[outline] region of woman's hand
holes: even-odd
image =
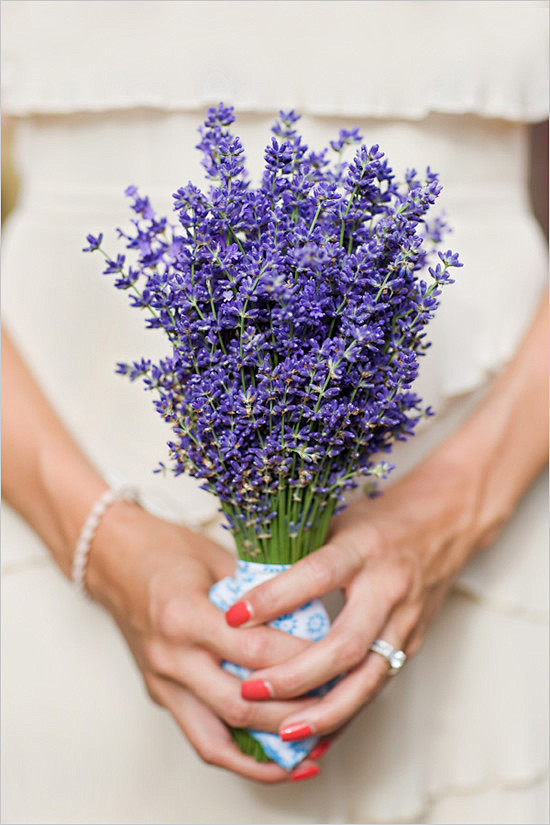
[[[382,655],[368,651],[375,639],[382,638],[411,657],[419,648],[429,625],[442,603],[454,579],[472,551],[476,534],[463,503],[473,493],[468,493],[468,476],[451,465],[443,475],[426,466],[421,473],[416,473],[398,483],[378,499],[358,499],[334,520],[327,544],[281,575],[249,592],[245,597],[251,617],[246,626],[268,621],[295,608],[312,598],[342,588],[346,602],[327,637],[283,663],[256,671],[243,685],[244,696],[253,697],[257,683],[266,683],[274,702],[299,697],[339,674],[347,674],[327,695],[305,710],[290,710],[280,727],[282,738],[302,738],[312,733],[325,735],[340,728],[377,694],[388,678],[389,665]]]
[[[411,656],[418,651],[428,628],[460,570],[474,553],[491,543],[507,520],[523,493],[546,464],[548,453],[548,349],[548,301],[546,295],[530,329],[517,354],[495,381],[486,398],[468,420],[411,473],[375,500],[360,499],[334,520],[328,544],[287,571],[245,595],[242,606],[227,615],[229,623],[240,614],[250,628],[292,610],[309,600],[341,587],[347,602],[326,638],[282,664],[256,671],[243,685],[243,694],[251,699],[267,693],[275,701],[294,699],[340,674],[348,674],[326,695],[304,713],[290,710],[279,730],[284,739],[293,739],[335,731],[376,695],[388,678],[388,661],[369,649],[376,638],[382,639]]]
[[[235,561],[229,553],[207,537],[158,518],[132,504],[118,503],[110,508],[101,521],[93,543],[87,574],[87,585],[93,598],[102,603],[112,615],[130,648],[152,699],[169,711],[203,760],[269,784],[316,773],[311,759],[302,764],[291,775],[275,764],[261,764],[242,753],[233,742],[227,726],[276,731],[289,711],[303,713],[314,700],[298,700],[291,703],[250,704],[241,697],[241,681],[220,668],[222,658],[255,670],[304,651],[308,643],[271,628],[261,627],[240,632],[229,628],[222,612],[208,600],[208,590],[218,579],[234,573]]]
[[[119,501],[108,508],[93,538],[85,582],[90,592],[112,614],[130,647],[151,696],[170,711],[203,760],[264,782],[306,778],[317,770],[311,760],[306,760],[290,775],[275,764],[259,764],[241,753],[233,742],[226,725],[276,731],[289,711],[285,702],[253,707],[240,696],[240,681],[221,669],[222,658],[256,669],[281,661],[307,647],[307,643],[270,628],[258,628],[244,634],[228,628],[222,612],[207,599],[210,585],[234,571],[235,563],[230,554],[207,538],[159,518],[134,505]],[[2,407],[2,494],[46,544],[62,571],[70,578],[75,545],[88,513],[107,485],[78,447],[40,389],[7,333],[2,329],[2,369],[5,391]],[[300,700],[292,709],[306,708],[312,700]]]

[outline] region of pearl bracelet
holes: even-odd
[[[138,502],[138,492],[136,488],[126,485],[117,487],[106,490],[95,503],[88,514],[78,539],[73,559],[71,579],[75,588],[80,595],[86,598],[90,598],[85,582],[85,575],[91,543],[97,529],[100,520],[110,505],[120,500],[131,502]]]

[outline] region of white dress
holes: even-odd
[[[483,395],[489,380],[513,354],[531,319],[546,282],[545,243],[531,213],[526,187],[527,125],[547,118],[547,2],[352,2],[2,2],[3,105],[17,127],[16,154],[21,180],[20,201],[6,228],[3,250],[3,314],[21,350],[68,426],[107,479],[137,482],[156,511],[201,527],[222,542],[215,501],[190,478],[163,479],[151,472],[161,458],[167,433],[144,392],[114,374],[114,362],[160,351],[162,343],[143,329],[143,319],[100,273],[99,260],[81,253],[86,233],[105,231],[107,248],[115,249],[113,228],[129,219],[123,188],[134,182],[165,212],[178,185],[201,179],[196,130],[209,104],[233,103],[252,174],[258,176],[271,124],[280,108],[300,111],[306,141],[320,149],[343,127],[359,126],[368,144],[379,143],[397,172],[430,165],[442,175],[442,204],[455,231],[448,243],[465,261],[430,330],[434,346],[424,363],[419,389],[438,415],[394,455],[396,475],[415,463],[462,421]],[[418,655],[345,732],[324,760],[321,780],[266,788],[202,763],[167,714],[149,702],[131,657],[111,620],[95,605],[78,600],[30,529],[6,506],[3,521],[2,819],[7,823],[547,823],[546,793],[547,589],[545,478],[528,492],[500,539],[465,569]]]

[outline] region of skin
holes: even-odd
[[[311,598],[342,588],[347,601],[327,637],[284,663],[257,671],[246,680],[266,680],[274,701],[296,697],[320,685],[337,674],[348,673],[335,688],[305,712],[290,712],[280,727],[307,723],[314,733],[325,735],[337,730],[376,696],[388,678],[389,665],[383,657],[368,650],[375,638],[383,638],[413,657],[457,576],[468,560],[489,545],[498,535],[526,489],[544,467],[548,456],[547,350],[548,304],[546,296],[517,355],[495,381],[488,395],[468,421],[422,463],[375,500],[360,499],[334,519],[328,544],[284,573],[249,592],[244,597],[252,613],[247,628],[288,612]]]
[[[290,775],[276,765],[261,765],[240,753],[232,741],[225,724],[276,731],[295,723],[307,723],[328,742],[380,691],[388,677],[386,660],[368,650],[374,638],[384,638],[413,657],[459,571],[470,558],[493,541],[548,458],[547,363],[547,297],[523,343],[472,417],[425,461],[376,500],[360,500],[334,519],[327,545],[283,575],[247,594],[253,617],[246,627],[230,628],[208,599],[208,590],[216,580],[234,571],[234,561],[228,552],[201,534],[158,518],[135,505],[119,501],[106,510],[92,543],[86,582],[91,595],[111,614],[132,652],[151,698],[168,710],[203,760],[263,783],[288,781]],[[91,507],[108,486],[72,439],[27,368],[7,334],[3,331],[2,494],[44,541],[58,565],[69,578],[76,540]],[[346,605],[325,640],[313,645],[261,625],[313,597],[340,588],[345,592]],[[267,679],[274,697],[263,702],[243,700],[239,681],[220,668],[223,657],[255,670],[250,679]],[[293,698],[342,671],[348,674],[324,699]],[[315,771],[315,763],[309,758],[298,769]]]
[[[134,504],[119,501],[107,510],[93,539],[87,575],[89,593],[108,610],[129,645],[151,698],[169,711],[203,760],[267,784],[293,778],[276,764],[258,764],[235,748],[225,724],[275,731],[303,722],[323,736],[339,730],[384,686],[389,668],[382,656],[368,652],[373,639],[381,637],[413,656],[463,564],[496,537],[523,493],[544,465],[548,454],[547,351],[548,304],[545,298],[524,342],[472,417],[413,471],[375,500],[359,500],[334,519],[327,545],[286,572],[246,595],[253,616],[247,627],[229,628],[222,613],[208,601],[208,590],[216,580],[234,571],[234,560],[228,552],[204,536],[152,515]],[[4,387],[2,426],[3,451],[2,494],[40,536],[65,574],[69,577],[74,547],[87,514],[107,485],[78,448],[47,401],[8,336],[3,331],[2,364]],[[311,598],[342,587],[347,600],[328,637],[314,645],[261,625]],[[239,681],[220,668],[223,657],[256,671],[250,678],[268,680],[273,698],[262,702],[242,699]],[[300,695],[340,672],[349,674],[323,699],[298,699]],[[300,767],[301,771],[316,764],[307,759]]]
[[[117,502],[108,508],[92,541],[86,583],[91,596],[109,611],[129,646],[151,698],[169,711],[204,761],[265,783],[279,782],[294,778],[276,764],[260,764],[243,754],[233,743],[225,723],[234,726],[276,731],[289,710],[287,703],[251,704],[240,697],[240,681],[220,668],[222,658],[255,669],[283,660],[303,650],[307,643],[267,627],[245,630],[228,628],[223,615],[208,599],[209,588],[217,580],[234,572],[235,562],[230,554],[205,536],[152,515],[135,504]],[[78,448],[35,381],[6,331],[2,330],[3,403],[2,408],[2,495],[39,535],[66,576],[70,577],[74,550],[81,528],[91,507],[108,486]],[[290,705],[302,714],[313,700],[300,700]],[[300,772],[315,766],[311,759],[300,764]]]

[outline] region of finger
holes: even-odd
[[[289,774],[275,763],[259,763],[253,758],[242,753],[234,743],[228,730],[221,720],[189,691],[168,681],[159,679],[156,687],[163,704],[171,713],[186,737],[202,759],[209,764],[230,770],[245,777],[269,784],[282,782],[289,780]]]
[[[303,760],[290,774],[289,779],[292,781],[300,781],[310,779],[316,776],[320,773],[320,769],[315,760],[310,757]]]
[[[174,644],[191,643],[205,647],[219,657],[251,669],[255,669],[283,661],[307,648],[312,643],[273,628],[263,627],[239,631],[228,626],[221,611],[208,598],[204,593],[197,591],[187,595],[185,600],[179,597],[170,599],[157,613],[154,631],[164,640]]]
[[[274,578],[250,590],[243,599],[227,611],[226,620],[232,627],[261,624],[293,610],[310,600],[345,586],[364,564],[364,559],[356,549],[325,545]]]
[[[323,736],[340,729],[366,704],[373,700],[391,676],[390,664],[385,657],[378,653],[369,650],[364,660],[350,672],[324,697],[311,706],[305,714],[292,714],[284,720],[279,732],[283,739],[302,738],[299,734],[308,735],[314,734]],[[397,650],[407,646],[406,641],[400,645],[398,638],[408,638],[411,634],[412,610],[407,609],[397,610],[378,636],[390,643]]]
[[[282,721],[279,734],[284,741],[294,741],[313,735],[326,736],[337,730],[356,715],[363,706],[375,697],[389,678],[387,665],[384,661],[371,658],[374,654],[370,654],[364,662],[349,673],[323,698],[318,700],[305,714],[293,714]]]
[[[169,667],[157,673],[181,686],[185,686],[197,696],[218,716],[230,726],[236,728],[247,728],[276,733],[283,718],[291,713],[304,713],[316,698],[299,699],[288,702],[279,701],[267,702],[249,702],[241,696],[241,680],[221,668],[219,662],[205,651],[198,649],[182,652],[174,651]]]
[[[320,760],[328,751],[331,747],[333,743],[333,738],[330,736],[326,736],[321,738],[315,747],[311,750],[309,754],[309,758],[315,761]]]
[[[381,574],[373,573],[349,595],[348,601],[335,621],[331,630],[325,638],[313,644],[303,652],[281,664],[255,672],[243,683],[243,693],[250,696],[254,689],[260,690],[262,684],[266,685],[271,697],[285,699],[300,696],[324,684],[331,679],[352,669],[364,659],[370,646],[376,637],[376,630],[384,626],[390,609],[386,601],[379,596]]]
[[[253,670],[281,663],[305,651],[313,642],[298,638],[278,629],[265,626],[241,629],[234,629],[228,626],[218,608],[212,605],[204,607],[204,620],[196,630],[198,644],[203,646],[219,657]]]

